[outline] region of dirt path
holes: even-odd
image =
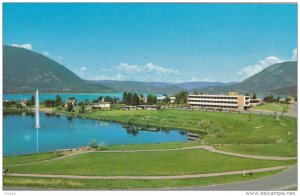
[[[40,174],[28,174],[10,173],[6,174],[6,176],[10,176],[29,177],[35,177],[54,178],[58,178],[79,179],[150,179],[154,180],[163,179],[176,179],[195,178],[210,177],[221,176],[230,175],[255,173],[272,171],[277,170],[289,168],[286,166],[276,166],[278,167],[273,167],[256,169],[248,170],[237,171],[221,172],[217,173],[197,174],[180,175],[170,176],[87,176],[67,175],[60,175]]]
[[[153,152],[172,151],[184,150],[193,149],[202,149],[207,150],[211,152],[227,155],[245,158],[259,159],[270,160],[294,160],[298,158],[296,157],[284,157],[266,156],[252,155],[235,153],[218,150],[216,149],[212,146],[201,145],[201,146],[184,147],[180,148],[168,149],[148,150],[120,150],[110,151],[111,150],[104,151],[91,151],[94,153],[128,153],[147,152]]]
[[[298,158],[296,157],[283,157],[269,156],[265,156],[253,155],[243,154],[228,152],[215,149],[213,146],[202,146],[202,149],[208,150],[208,151],[221,154],[233,156],[245,158],[259,159],[270,160],[295,160]]]

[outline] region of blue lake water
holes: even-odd
[[[55,99],[56,95],[59,94],[61,96],[62,100],[66,100],[71,97],[75,97],[76,98],[78,102],[83,101],[86,99],[91,100],[89,101],[96,99],[100,96],[104,97],[109,96],[113,98],[116,97],[120,99],[118,100],[122,100],[123,94],[123,92],[112,92],[110,93],[88,93],[82,94],[76,93],[72,94],[66,93],[56,93],[58,94],[53,93],[40,93],[39,96],[40,101],[42,102],[47,99]],[[35,95],[35,92],[31,93],[7,93],[3,94],[3,100],[12,100],[31,99],[32,94],[33,95]],[[147,97],[147,94],[145,93],[138,93],[139,95],[142,94],[145,96],[143,97]],[[157,96],[160,96],[160,94],[157,94]]]
[[[182,131],[177,130],[163,131],[161,130],[151,131],[144,129],[138,130],[133,130],[130,128],[124,128],[123,124],[104,121],[92,120],[75,118],[63,116],[48,115],[44,113],[40,113],[40,118],[42,128],[38,130],[34,128],[35,122],[34,114],[30,115],[3,115],[3,151],[4,155],[17,155],[51,151],[61,149],[75,148],[81,146],[87,146],[91,140],[96,139],[97,143],[104,143],[108,145],[117,144],[133,144],[152,143],[188,141],[187,135]]]

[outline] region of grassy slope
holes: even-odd
[[[103,190],[112,189],[130,189],[161,188],[181,187],[196,186],[201,186],[215,184],[231,183],[232,182],[248,180],[259,178],[265,176],[272,175],[277,173],[281,170],[276,171],[259,173],[254,173],[252,176],[248,175],[245,176],[241,175],[235,175],[215,177],[205,178],[184,179],[166,180],[97,180],[75,179],[42,178],[22,177],[16,177],[4,176],[3,181],[4,186],[22,187],[26,187],[46,189],[52,188],[53,189],[105,189]]]
[[[46,153],[32,154],[27,155],[13,156],[8,156],[3,158],[3,165],[12,164],[28,163],[35,162],[45,160],[53,159],[64,155],[63,153],[55,152],[50,152]]]
[[[255,109],[267,110],[280,112],[284,112],[285,109],[285,112],[288,112],[289,108],[288,105],[279,104],[271,103],[266,103],[258,106],[252,107]]]
[[[273,116],[259,115],[251,114],[250,119],[248,114],[244,114],[216,112],[205,112],[185,110],[172,110],[149,111],[145,110],[139,111],[123,111],[119,110],[105,111],[98,111],[82,115],[82,116],[94,119],[108,120],[126,123],[130,122],[137,124],[186,130],[191,130],[195,132],[200,132],[202,131],[209,132],[205,139],[209,144],[220,143],[234,144],[243,143],[249,144],[270,143],[274,143],[278,140],[286,142],[296,140],[297,121],[296,118],[286,117],[281,117],[280,122],[277,122]],[[199,124],[202,120],[209,121],[211,125],[207,128],[202,130]]]
[[[239,170],[259,168],[269,167],[281,165],[293,164],[296,161],[278,161],[260,160],[240,158],[213,153],[203,150],[198,149],[196,150],[190,150],[158,152],[121,153],[90,153],[58,160],[21,166],[7,166],[9,172],[24,173],[58,174],[87,175],[102,175],[106,176],[117,175],[174,175],[187,174],[204,173],[219,172]]]
[[[215,146],[215,148],[224,151],[234,152],[244,154],[262,155],[267,156],[288,156],[293,157],[297,156],[297,143],[295,143],[291,145],[283,144],[260,144],[246,145],[240,144],[242,145],[222,146]]]

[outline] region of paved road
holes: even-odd
[[[177,188],[173,189],[159,189],[162,190],[202,190],[231,191],[249,191],[254,190],[259,191],[263,190],[268,191],[272,190],[276,191],[281,190],[286,190],[290,188],[296,188],[298,183],[297,178],[297,164],[279,173],[274,175],[261,178],[247,181],[232,183],[220,185],[203,186],[195,187]]]
[[[297,117],[298,105],[296,101],[294,104],[290,104],[289,108],[289,112],[288,113],[292,116]]]

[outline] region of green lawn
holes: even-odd
[[[4,176],[3,181],[4,186],[13,187],[27,187],[45,189],[102,189],[106,190],[111,189],[135,189],[158,188],[187,187],[194,186],[202,186],[214,184],[218,184],[229,183],[239,181],[249,180],[271,175],[277,174],[280,170],[268,172],[256,173],[250,175],[246,175],[245,177],[242,175],[235,175],[215,177],[203,178],[185,179],[163,180],[97,180],[75,179],[51,178],[44,178],[22,177],[18,177]]]
[[[215,146],[215,148],[220,150],[244,154],[262,155],[267,156],[285,156],[296,157],[297,155],[297,143],[293,143],[295,144],[255,144],[247,145],[247,144],[224,146]]]
[[[106,146],[106,149],[109,150],[148,150],[167,149],[172,149],[179,148],[196,146],[200,146],[201,144],[198,142],[171,142],[169,143],[164,143],[146,144],[134,144],[118,145],[114,145]]]
[[[49,152],[47,153],[31,154],[27,155],[13,156],[7,156],[3,158],[3,163],[4,165],[13,164],[29,163],[34,162],[45,160],[53,159],[64,155],[63,153],[53,152]]]
[[[258,144],[275,143],[279,141],[285,143],[296,140],[297,136],[297,119],[292,117],[281,117],[279,123],[272,115],[262,115],[250,114],[250,118],[248,114],[216,112],[205,112],[186,110],[175,110],[171,109],[169,110],[149,111],[145,110],[135,111],[124,111],[120,110],[104,111],[98,111],[80,115],[84,117],[95,119],[114,121],[141,126],[143,125],[168,129],[191,130],[198,133],[205,132],[209,133],[203,139],[209,144],[218,144],[222,143],[227,144],[237,144],[241,143],[250,144]]]
[[[192,150],[171,151],[159,152],[117,153],[99,153],[99,152],[83,154],[76,156],[62,159],[39,163],[35,163],[27,165],[18,165],[4,166],[10,173],[28,173],[51,174],[89,175],[100,175],[107,176],[128,175],[130,176],[135,175],[139,176],[144,175],[171,175],[190,174],[205,173],[220,172],[251,169],[293,164],[297,161],[280,161],[260,160],[241,158],[214,153],[200,149],[194,149]]]
[[[289,108],[290,107],[286,104],[270,103],[265,103],[263,104],[258,106],[252,107],[255,109],[267,110],[281,112],[288,112]]]

